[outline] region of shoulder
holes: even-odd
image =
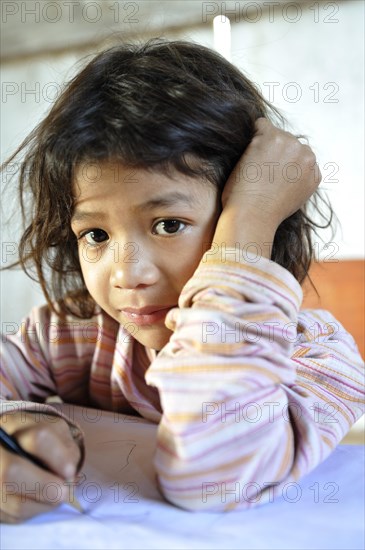
[[[364,368],[364,363],[357,345],[353,336],[331,312],[321,309],[304,309],[299,311],[298,317],[296,351],[294,355],[298,354],[310,357],[325,357],[333,362],[341,364],[341,368],[359,368],[362,373]]]
[[[62,314],[57,304],[53,304],[53,309],[46,305],[32,308],[28,316],[22,319],[20,329],[29,333],[34,332],[40,338],[55,342],[59,335],[71,334],[74,338],[81,337],[86,341],[91,341],[99,338],[100,332],[113,338],[118,332],[120,325],[104,311],[98,308],[93,316],[89,318],[82,318],[75,315],[67,314]]]
[[[342,324],[330,311],[322,309],[301,309],[298,313],[298,332],[308,331],[312,331],[313,333],[318,335],[322,333],[328,336],[333,336],[341,337],[341,339],[346,339],[350,341],[354,341],[352,336],[345,328]]]

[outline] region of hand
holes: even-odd
[[[23,449],[41,460],[49,470],[42,469],[29,461],[10,452],[0,446],[0,481],[1,485],[0,512],[0,521],[7,523],[18,523],[40,513],[47,512],[61,503],[69,500],[70,492],[70,486],[67,482],[74,478],[80,458],[80,451],[72,436],[66,421],[58,417],[43,418],[39,417],[39,413],[27,413],[11,412],[1,419],[3,428],[16,439]]]
[[[308,145],[304,145],[293,135],[276,127],[268,120],[260,117],[256,122],[256,132],[250,144],[247,148],[228,179],[222,194],[222,207],[239,216],[244,223],[246,214],[250,219],[258,217],[265,223],[269,223],[270,227],[276,230],[282,221],[301,208],[308,199],[316,190],[321,180],[321,176],[314,153]]]

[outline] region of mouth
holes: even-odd
[[[138,309],[132,308],[125,308],[119,310],[128,321],[133,323],[139,326],[150,325],[156,324],[164,320],[167,314],[172,308],[173,308],[178,306],[174,304],[169,306],[150,306]]]

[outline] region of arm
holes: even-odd
[[[52,367],[58,358],[62,349],[62,337],[67,341],[71,341],[71,336],[76,330],[70,325],[67,333],[62,330],[59,318],[50,312],[48,306],[32,309],[29,316],[22,321],[16,334],[2,334],[0,352],[0,417],[12,412],[23,414],[27,412],[37,413],[38,417],[44,415],[60,417],[67,421],[74,437],[82,448],[82,437],[79,428],[63,414],[52,406],[45,404],[47,397],[58,395],[60,390]],[[74,357],[73,362],[77,361],[76,350],[72,350]]]
[[[155,463],[162,491],[168,500],[181,507],[192,510],[220,511],[248,508],[271,500],[274,484],[278,495],[286,483],[297,480],[325,459],[364,411],[364,373],[362,361],[352,338],[328,312],[318,311],[298,313],[302,295],[300,287],[292,275],[280,266],[263,258],[253,264],[245,261],[223,263],[209,257],[207,252],[195,275],[184,289],[179,308],[170,313],[168,322],[174,334],[147,372],[147,382],[159,388],[163,415],[158,434],[158,446]],[[336,328],[335,334],[329,335],[329,327]],[[316,322],[320,330],[312,329]]]
[[[284,484],[298,479],[325,459],[364,410],[363,364],[352,338],[329,313],[320,311],[298,313],[302,299],[301,286],[290,273],[263,255],[259,258],[251,256],[245,246],[255,241],[265,251],[264,243],[272,242],[277,226],[300,207],[316,189],[320,179],[313,169],[315,158],[309,149],[289,134],[275,131],[267,121],[259,121],[259,131],[226,185],[222,200],[223,210],[216,229],[212,250],[207,252],[193,277],[183,289],[178,308],[169,313],[167,324],[175,333],[147,372],[146,381],[159,389],[163,413],[159,431],[155,463],[161,489],[168,500],[186,509],[220,511],[246,508],[269,501],[274,491],[279,495]],[[237,177],[244,162],[281,159],[282,163],[297,162],[302,168],[302,179],[293,186],[278,176],[274,182],[262,179],[259,187]],[[316,322],[319,330],[312,332]]]
[[[57,394],[56,384],[50,367],[49,336],[52,340],[52,335],[47,327],[55,326],[47,307],[33,309],[30,315],[21,322],[16,334],[2,334],[1,343],[1,401],[44,402],[47,397]]]
[[[57,410],[44,402],[47,397],[58,393],[52,370],[52,356],[50,342],[56,342],[54,331],[57,327],[56,319],[51,320],[48,308],[35,308],[31,315],[21,323],[21,327],[16,335],[2,336],[0,421],[2,426],[9,434],[14,435],[23,448],[40,459],[47,465],[50,471],[46,471],[0,448],[0,469],[1,491],[0,519],[4,522],[15,523],[50,509],[64,500],[68,500],[70,488],[64,480],[72,478],[82,465],[84,453],[82,433],[77,425]],[[41,489],[51,483],[59,488],[58,499]]]

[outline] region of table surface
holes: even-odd
[[[87,457],[75,492],[84,510],[83,515],[67,504],[62,504],[53,511],[36,517],[20,525],[1,525],[1,550],[62,549],[170,549],[270,549],[291,550],[324,549],[355,550],[364,548],[364,472],[365,460],[364,445],[339,445],[323,463],[297,483],[288,485],[287,489],[276,501],[246,511],[225,513],[193,512],[184,511],[166,502],[157,489],[153,464],[157,426],[143,419],[64,404],[59,407],[82,426],[85,436]]]

